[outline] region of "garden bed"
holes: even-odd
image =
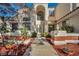
[[[0,42],[1,43],[0,46],[0,55],[3,56],[9,56],[7,55],[12,56],[20,56],[24,54],[31,45],[32,41],[32,39],[30,38],[28,38],[24,36],[12,36],[6,35],[2,35],[2,39],[1,37],[2,42]]]
[[[79,45],[77,44],[67,44],[65,45],[55,45],[53,46],[55,49],[58,55],[63,56],[79,56]],[[65,47],[69,49],[71,51],[67,52],[65,52],[64,53],[63,48],[65,48]]]

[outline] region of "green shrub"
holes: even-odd
[[[32,38],[37,37],[37,33],[36,32],[32,32],[32,37],[34,37]]]
[[[21,35],[23,36],[27,36],[27,29],[28,28],[24,27],[20,29],[21,31]]]
[[[51,36],[52,35],[48,34],[47,33],[46,38],[51,38]]]
[[[66,26],[62,26],[61,29],[62,30],[64,30],[68,32],[69,33],[75,32],[74,31],[74,30],[73,26],[72,26],[64,25]]]
[[[1,29],[0,27],[0,32],[5,33],[9,32],[9,29],[7,29],[6,24],[5,22],[4,25],[3,23]]]
[[[48,34],[48,32],[44,32],[43,36],[44,35],[45,38]]]

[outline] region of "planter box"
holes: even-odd
[[[54,37],[54,44],[60,44],[60,46],[63,42],[63,44],[70,43],[79,43],[78,36],[61,36],[57,37]]]
[[[54,41],[54,45],[63,45],[67,43],[64,41]]]
[[[67,44],[67,43],[79,43],[79,34],[76,33],[65,33],[65,32],[63,32],[61,33],[60,31],[57,35],[54,36],[54,43],[55,45],[63,45],[63,44]],[[64,34],[63,34],[64,33]]]

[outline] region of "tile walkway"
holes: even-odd
[[[48,42],[42,41],[43,44],[39,44],[39,40],[34,40],[34,41],[31,46],[32,47],[31,56],[57,56],[57,54],[55,50],[53,48]]]

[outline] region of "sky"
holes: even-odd
[[[16,13],[18,9],[19,11],[20,7],[21,6],[18,6],[14,3],[0,3],[0,16],[3,17],[11,17],[16,16],[17,13]],[[59,4],[56,3],[48,3],[48,8],[54,8]],[[26,3],[25,5],[29,7],[30,8],[32,8],[33,4],[34,3]]]
[[[53,8],[57,6],[59,4],[57,3],[48,3],[48,8]],[[30,7],[32,7],[32,3],[28,3],[26,4]]]
[[[55,8],[58,4],[59,3],[48,3],[48,8]]]

